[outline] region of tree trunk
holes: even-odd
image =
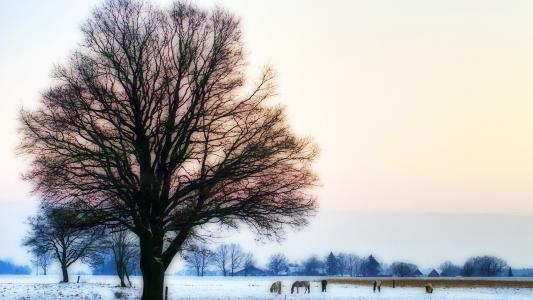
[[[119,275],[120,282],[120,286],[123,287],[127,287],[127,286],[124,279],[124,275]]]
[[[141,255],[140,260],[140,266],[143,277],[143,291],[141,300],[162,300],[164,292],[164,275],[165,269],[161,260],[161,256],[162,240],[160,245],[154,245],[153,240],[145,240],[141,237],[140,246]]]
[[[68,273],[67,266],[63,265],[61,266],[63,279],[62,282],[67,283],[69,282],[69,277]]]
[[[119,276],[120,282],[121,287],[126,287],[126,286],[124,278],[124,268],[118,261],[116,265],[117,273],[118,278]]]
[[[127,271],[127,270],[126,268],[125,275],[126,277],[130,288],[131,286],[132,288],[132,284],[130,279],[129,274]]]

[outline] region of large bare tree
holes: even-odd
[[[267,67],[254,85],[247,80],[241,29],[238,18],[223,9],[204,10],[187,3],[176,2],[164,9],[137,0],[109,0],[94,11],[82,28],[84,40],[65,65],[56,67],[50,88],[44,93],[39,109],[22,111],[22,151],[33,158],[32,167],[25,177],[34,183],[36,192],[45,200],[74,205],[96,223],[112,226],[123,225],[138,235],[140,243],[140,264],[144,282],[143,299],[162,299],[164,271],[187,242],[209,223],[229,227],[247,224],[258,233],[271,236],[281,232],[283,225],[301,226],[315,209],[316,203],[310,189],[318,181],[310,166],[318,151],[308,138],[299,138],[292,133],[282,107],[265,103],[274,93],[274,76]]]

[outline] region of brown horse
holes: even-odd
[[[429,283],[425,285],[425,289],[426,293],[432,293],[433,291],[433,287],[431,283]]]
[[[296,281],[292,284],[291,291],[291,295],[294,291],[294,288],[296,288],[298,294],[299,292],[299,287],[301,287],[305,288],[304,293],[305,295],[306,291],[308,293],[310,293],[310,285],[309,281]]]
[[[271,285],[270,292],[272,293],[276,293],[281,294],[281,291],[282,285],[281,281],[277,281],[275,282]]]

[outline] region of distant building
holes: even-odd
[[[294,263],[289,263],[288,266],[288,275],[305,275],[305,268],[301,265]]]
[[[434,269],[426,276],[431,277],[438,277],[440,276],[438,272]]]
[[[419,269],[416,269],[412,274],[411,276],[414,277],[419,277],[423,276],[423,275]]]

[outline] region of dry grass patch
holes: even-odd
[[[485,287],[498,288],[533,288],[533,281],[531,280],[510,279],[488,278],[487,279],[481,278],[330,278],[327,282],[338,284],[369,285],[370,287],[376,279],[382,281],[382,287],[393,287],[393,280],[396,287],[425,287],[425,285],[429,283],[436,288],[440,287],[453,288]]]

